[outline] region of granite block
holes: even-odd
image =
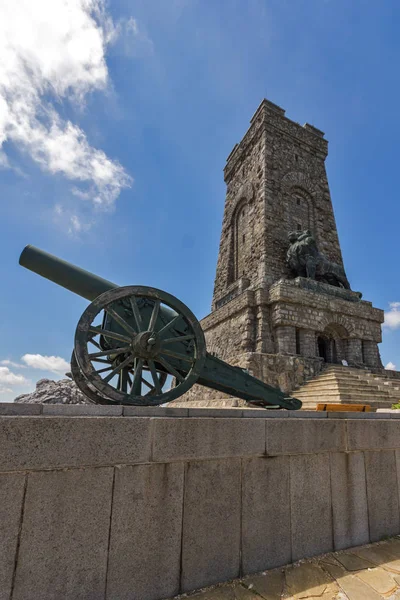
[[[106,416],[122,416],[122,405],[106,405],[84,404],[43,404],[42,413],[45,416],[91,416],[95,417]]]
[[[292,560],[296,561],[303,558],[325,553],[333,550],[332,511],[330,480],[330,472],[329,453],[322,454],[290,456],[290,489],[292,549]]]
[[[239,576],[240,563],[241,507],[241,459],[231,459],[229,460],[191,462],[186,466],[185,481],[182,553],[182,575],[181,592],[186,592],[234,578]]]
[[[367,500],[364,455],[361,451],[350,453],[331,453],[330,458],[330,469],[331,477],[334,548],[338,550],[369,543],[368,507]]]
[[[242,410],[239,408],[189,408],[189,412],[188,416],[191,417],[228,418],[235,418],[242,417]]]
[[[370,419],[374,420],[379,419],[387,419],[390,417],[385,413],[363,412],[351,411],[353,412],[329,412],[328,415],[329,418],[338,419]]]
[[[61,600],[100,600],[104,598],[105,587],[113,476],[113,468],[91,468],[46,472],[29,473],[15,582],[13,600]]]
[[[213,418],[189,419],[154,419],[153,461],[160,462],[179,460],[201,459],[208,458],[239,457],[257,455],[263,455],[265,451],[265,420],[260,419]]]
[[[35,404],[6,402],[2,402],[0,405],[0,416],[9,416],[40,415],[42,411],[42,404]]]
[[[130,417],[188,417],[188,408],[181,408],[154,406],[123,406],[123,415]]]
[[[110,417],[0,417],[0,445],[2,449],[2,470],[7,471],[15,471],[28,469],[47,469],[69,467],[112,465],[117,464],[129,464],[148,461],[150,457],[151,443],[151,419],[129,419]]]
[[[271,409],[252,409],[248,408],[246,409],[242,409],[242,416],[246,418],[287,418],[290,411],[285,410]]]
[[[394,448],[400,448],[400,421],[396,419],[358,420],[352,419],[347,421],[347,430],[348,450],[373,450]]]
[[[135,598],[149,600],[175,596],[179,593],[180,577],[180,561],[182,526],[184,463],[158,464],[120,467],[116,469],[111,530],[109,562],[107,581],[107,599],[129,600]]]
[[[328,414],[326,411],[318,411],[294,410],[292,411],[287,411],[289,412],[288,416],[291,418],[310,419],[318,419],[327,418]]]
[[[0,583],[0,600],[9,600],[11,595],[14,567],[16,557],[21,519],[26,477],[24,473],[13,473],[11,474],[0,474]]]
[[[266,422],[266,431],[267,455],[293,454],[306,454],[345,450],[345,423],[341,421],[336,421],[332,419],[294,419],[290,418],[285,420],[271,420]]]
[[[291,562],[290,504],[288,500],[290,496],[289,463],[290,457],[281,456],[272,458],[258,458],[244,459],[242,466],[242,574],[248,574],[274,568]]]
[[[380,540],[384,537],[400,533],[399,502],[397,479],[397,472],[395,454],[395,450],[385,450],[387,451],[364,452],[366,472],[368,507],[370,535],[370,541],[373,542]]]

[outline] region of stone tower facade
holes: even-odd
[[[288,392],[319,372],[325,363],[347,361],[350,366],[382,368],[378,347],[380,341],[383,312],[360,298],[361,294],[304,277],[294,277],[287,266],[286,257],[289,245],[288,232],[310,230],[321,254],[344,269],[325,166],[329,146],[323,132],[307,123],[301,126],[287,118],[283,109],[264,99],[250,122],[250,126],[240,143],[236,145],[228,157],[224,172],[227,191],[211,312],[201,323],[206,337],[208,350],[230,363],[248,369],[255,376]],[[201,388],[201,397],[217,398],[218,393]],[[194,388],[190,396],[195,399],[198,392]]]
[[[236,145],[227,160],[224,173],[227,189],[219,255],[213,297],[213,310],[221,306],[236,288],[243,290],[246,286],[266,288],[279,279],[288,275],[285,258],[288,245],[287,237],[289,231],[310,229],[315,236],[319,249],[334,262],[343,264],[330,195],[325,166],[328,148],[323,132],[308,124],[301,126],[285,117],[285,111],[264,99],[251,121],[251,126],[240,143]]]

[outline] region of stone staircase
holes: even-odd
[[[400,402],[400,379],[395,379],[386,375],[383,370],[378,376],[367,369],[359,369],[334,365],[329,365],[317,376],[298,389],[293,391],[292,395],[302,401],[304,410],[315,409],[318,403],[348,404],[369,404],[374,411],[378,408],[391,408],[392,404]]]

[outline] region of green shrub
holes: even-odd
[[[400,401],[399,403],[394,404],[393,403],[391,408],[393,409],[397,409],[400,410]]]

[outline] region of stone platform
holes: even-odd
[[[176,409],[168,408],[74,405],[0,404],[0,600],[160,600],[285,565],[307,558],[377,541],[400,534],[400,420],[395,413],[327,413],[311,411],[266,411],[259,409]]]
[[[313,559],[301,561],[283,568],[269,571],[204,590],[191,596],[194,600],[295,600],[320,598],[324,600],[398,600],[400,596],[400,539],[397,537],[381,543],[353,548],[344,552],[329,553]]]

